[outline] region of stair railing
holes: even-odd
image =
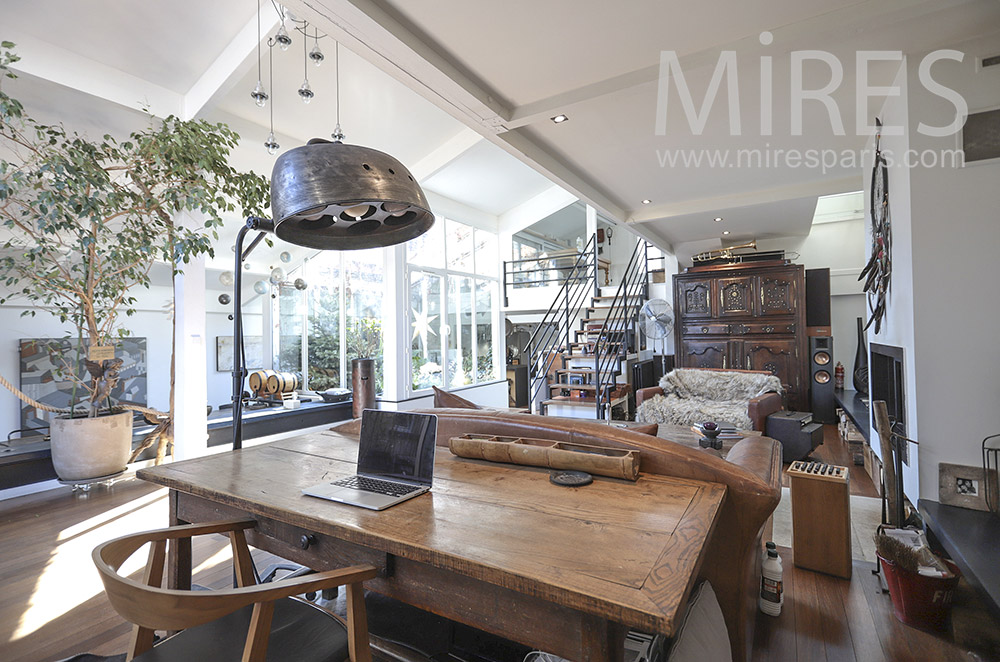
[[[638,300],[645,301],[648,297],[649,286],[648,251],[649,243],[641,239],[637,243],[623,274],[617,291],[609,307],[607,317],[599,331],[594,346],[594,375],[596,415],[598,419],[610,418],[612,394],[616,386],[615,379],[620,358],[627,355],[630,325],[638,346],[638,332],[637,325],[640,306]]]
[[[527,343],[526,350],[529,368],[529,408],[535,414],[535,404],[542,388],[547,387],[547,377],[556,360],[562,345],[568,350],[571,346],[572,327],[598,285],[597,239],[595,234],[590,240],[584,250],[578,254],[553,301]]]

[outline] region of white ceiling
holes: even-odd
[[[304,76],[300,33],[288,52],[274,51],[274,125],[283,150],[331,133],[336,120],[333,38],[341,41],[341,122],[349,141],[390,152],[420,176],[428,190],[500,219],[555,184],[593,205],[608,219],[626,223],[661,246],[718,239],[717,229],[702,220],[719,215],[756,237],[798,235],[807,232],[816,196],[859,190],[861,168],[842,163],[829,168],[672,166],[659,163],[666,150],[811,149],[860,150],[868,137],[854,131],[854,57],[857,50],[891,50],[918,53],[999,31],[1000,3],[996,0],[753,0],[748,2],[648,0],[609,4],[600,0],[515,0],[487,5],[458,0],[287,0],[289,8],[331,36],[319,42],[327,57],[322,67],[308,67],[316,99],[307,107],[295,93]],[[43,116],[75,128],[122,133],[144,120],[134,109],[146,101],[154,112],[190,113],[234,126],[245,138],[234,155],[235,165],[267,174],[273,161],[260,146],[268,130],[269,111],[256,108],[248,96],[257,79],[256,1],[244,0],[129,2],[122,0],[5,0],[1,38],[20,43],[18,94]],[[736,51],[742,136],[731,136],[722,89],[701,135],[691,135],[673,88],[665,135],[655,135],[658,65],[661,51],[676,51],[698,106],[721,51]],[[844,81],[834,95],[848,135],[834,136],[822,105],[806,102],[803,136],[789,136],[790,51],[818,48],[835,54],[844,65]],[[774,135],[761,138],[759,82],[761,56],[773,59]],[[871,66],[869,85],[888,84],[897,65],[885,62]],[[823,64],[812,62],[805,69],[806,86],[819,87],[830,78]],[[219,243],[224,254],[242,220],[234,216]],[[270,3],[260,1],[265,33],[277,22]],[[254,270],[276,259],[262,248]],[[882,102],[874,96],[862,114],[871,117]],[[564,111],[571,120],[555,126],[548,118]],[[762,45],[759,34],[770,31],[774,43]],[[221,269],[232,254],[216,258]],[[264,82],[269,88],[265,45]]]
[[[856,131],[855,60],[858,51],[896,50],[915,55],[1000,29],[1000,4],[995,0],[763,0],[738,3],[722,0],[693,3],[677,0],[608,3],[600,0],[515,0],[487,7],[462,0],[289,0],[316,10],[346,31],[353,30],[359,51],[492,141],[619,222],[625,221],[662,246],[685,240],[690,234],[674,217],[702,213],[714,215],[724,209],[773,205],[771,212],[754,214],[758,235],[774,235],[809,222],[812,216],[787,220],[780,215],[810,207],[781,203],[860,189],[861,164],[839,161],[831,167],[772,166],[712,167],[705,165],[660,165],[665,150],[826,149],[859,153],[872,131]],[[676,52],[696,105],[700,105],[721,51],[736,52],[742,134],[731,135],[726,110],[727,93],[722,89],[701,135],[693,135],[674,95],[664,135],[655,135],[660,51]],[[790,135],[791,52],[818,49],[834,54],[843,67],[843,80],[834,95],[847,135],[837,135],[819,101],[805,101],[802,135]],[[761,131],[760,66],[762,56],[771,58],[773,73],[773,133],[764,137]],[[809,61],[804,68],[804,88],[821,89],[832,76],[825,63]],[[868,86],[890,85],[899,63],[875,62],[870,64]],[[867,124],[882,105],[883,98],[873,94],[860,114]],[[570,120],[557,125],[548,118],[565,112]]]
[[[464,204],[498,216],[528,199],[537,195],[553,186],[550,181],[498,147],[486,141],[480,141],[421,183],[426,188]]]

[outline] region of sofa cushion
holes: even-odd
[[[682,398],[670,393],[670,395],[657,395],[642,402],[637,411],[636,420],[645,423],[658,423],[672,425],[691,425],[706,421],[728,422],[740,429],[748,430],[754,428],[748,413],[747,401],[720,402],[704,399]]]
[[[675,369],[662,377],[659,384],[665,395],[673,394],[680,398],[691,398],[726,402],[739,401],[746,402],[753,398],[769,392],[781,393],[781,383],[777,376],[757,372],[719,371],[696,369]]]

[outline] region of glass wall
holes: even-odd
[[[499,269],[496,234],[446,219],[420,238],[407,244],[407,277],[409,297],[410,347],[410,390],[416,392],[435,386],[450,389],[497,379],[498,351],[493,342],[495,325],[499,319],[498,279]]]
[[[350,388],[350,362],[356,358],[375,358],[376,392],[381,393],[383,386],[383,301],[385,297],[384,270],[384,251],[380,248],[361,251],[322,251],[289,274],[287,281],[275,287],[275,365],[277,369],[298,372],[302,377],[303,389],[322,390],[333,387]],[[298,277],[306,280],[307,290],[295,289],[294,282]],[[303,370],[303,359],[308,369]]]

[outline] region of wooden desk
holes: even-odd
[[[591,486],[569,489],[550,484],[547,470],[461,459],[438,447],[433,491],[379,513],[301,495],[300,488],[355,473],[357,438],[326,431],[256,447],[140,470],[138,477],[170,488],[171,525],[251,515],[259,524],[248,536],[250,544],[319,570],[357,563],[372,563],[381,574],[366,587],[452,619],[573,660],[622,660],[626,628],[672,635],[678,625],[726,491],[725,485],[644,474],[637,483],[597,477]],[[172,585],[188,586],[189,548],[174,552]],[[303,535],[315,536],[304,550],[299,543]]]

